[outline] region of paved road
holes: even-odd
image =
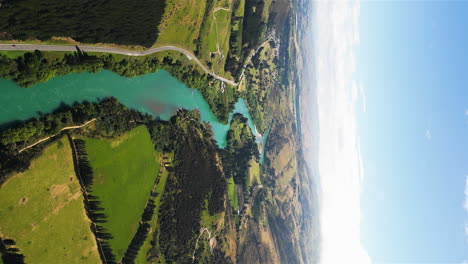
[[[227,79],[212,72],[201,63],[195,55],[185,49],[173,46],[164,46],[150,49],[143,51],[132,51],[128,50],[105,47],[87,46],[78,46],[82,51],[87,52],[97,52],[119,54],[127,55],[132,56],[143,56],[148,55],[154,53],[165,51],[177,51],[183,53],[190,59],[195,61],[204,71],[220,81],[227,83],[233,86],[237,86],[238,84],[231,80]],[[0,44],[0,50],[11,50],[28,51],[32,50],[49,51],[69,51],[73,52],[76,51],[76,46],[54,45],[47,45],[25,44]]]

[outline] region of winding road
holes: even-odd
[[[233,86],[238,86],[238,83],[231,80],[227,79],[212,72],[200,62],[196,56],[190,52],[182,48],[174,46],[164,46],[150,49],[142,51],[133,51],[121,49],[112,48],[108,47],[85,46],[48,45],[24,44],[0,44],[0,50],[17,51],[30,51],[34,50],[47,51],[68,51],[73,52],[77,51],[77,46],[81,51],[88,52],[93,52],[106,53],[119,54],[131,56],[144,56],[155,53],[165,51],[177,51],[182,53],[186,55],[189,59],[193,60],[207,73],[217,79],[221,81],[229,84]]]

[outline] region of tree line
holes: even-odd
[[[93,170],[90,164],[86,150],[85,141],[81,139],[73,139],[69,136],[71,143],[73,154],[76,158],[74,161],[75,172],[81,184],[84,200],[84,205],[87,215],[91,222],[90,224],[90,228],[94,235],[98,244],[98,251],[103,262],[108,263],[116,263],[115,255],[113,253],[108,241],[114,237],[100,224],[107,222],[107,215],[103,213],[104,209],[101,205],[99,197],[91,194],[93,179]]]
[[[19,249],[16,246],[16,242],[12,239],[2,239],[0,236],[0,252],[3,263],[8,264],[24,264],[25,262],[24,263],[25,256],[21,254]]]
[[[126,0],[112,0],[75,1],[67,0],[63,1],[51,0],[2,0],[0,6],[0,33],[0,39],[4,40],[13,39],[25,40],[32,39],[48,40],[53,37],[67,36],[84,43],[112,43],[126,45],[139,45],[147,47],[151,47],[157,40],[159,33],[158,27],[161,21],[166,4],[166,0],[142,0],[138,1]]]
[[[154,203],[154,198],[158,195],[152,192],[142,215],[137,231],[134,236],[126,251],[122,260],[122,264],[131,264],[135,263],[135,260],[138,255],[139,251],[141,247],[144,243],[148,236],[148,234],[151,228],[151,220],[153,216],[156,205]]]
[[[173,60],[169,55],[162,58],[148,56],[143,59],[139,58],[123,57],[116,57],[111,54],[102,55],[98,56],[90,55],[77,49],[78,51],[74,53],[67,53],[62,57],[52,59],[45,56],[43,52],[37,50],[33,52],[28,52],[16,58],[9,58],[4,55],[0,55],[0,78],[11,79],[23,87],[29,87],[38,83],[45,82],[56,76],[63,76],[72,73],[92,72],[93,73],[103,70],[109,70],[126,77],[133,77],[144,74],[156,72],[159,68],[167,71],[191,88],[198,89],[201,93],[213,112],[220,122],[224,123],[228,122],[229,113],[234,109],[234,105],[239,97],[236,87],[227,85],[224,93],[219,92],[220,82],[204,72],[200,72],[197,65],[188,64],[178,60]]]
[[[17,172],[22,172],[29,168],[30,161],[34,158],[40,155],[42,149],[48,144],[53,141],[53,139],[37,145],[20,153],[19,150],[43,138],[59,133],[61,129],[67,126],[79,125],[96,117],[95,128],[90,134],[90,136],[111,137],[119,135],[134,128],[139,125],[155,118],[127,108],[121,104],[114,98],[107,98],[97,103],[88,103],[90,102],[77,103],[72,106],[64,106],[52,113],[20,123],[12,123],[3,126],[0,131],[0,184],[5,180],[8,175]],[[75,133],[81,133],[78,129]]]

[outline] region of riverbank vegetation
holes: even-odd
[[[143,0],[138,2],[130,0],[120,0],[108,1],[104,0],[86,1],[23,0],[19,1],[7,1],[1,1],[0,10],[0,40],[28,40],[32,39],[47,40],[53,37],[69,37],[77,41],[85,43],[111,43],[123,45],[138,45],[150,48],[156,41],[159,35],[158,28],[162,18],[166,4],[164,0]]]
[[[118,262],[125,256],[125,260],[148,259],[146,260],[188,261],[201,227],[202,215],[218,215],[226,210],[227,184],[219,148],[214,140],[210,125],[201,123],[199,111],[180,111],[168,121],[158,121],[153,118],[125,108],[114,99],[107,99],[99,103],[85,103],[66,108],[42,118],[12,126],[1,133],[3,138],[9,140],[7,145],[0,145],[2,152],[8,150],[10,154],[4,154],[12,159],[24,158],[23,168],[2,166],[3,173],[19,170],[29,172],[33,170],[26,154],[31,153],[42,159],[47,152],[47,145],[54,144],[54,138],[26,150],[19,155],[14,152],[36,139],[56,133],[65,125],[73,125],[95,117],[96,121],[81,129],[69,132],[77,155],[77,169],[87,197],[85,205],[89,219],[97,226],[93,232],[99,239],[107,262]],[[41,126],[32,124],[48,124],[50,119],[56,130],[34,130],[29,133],[17,132]],[[217,263],[225,263],[224,255],[217,249],[215,256]],[[47,158],[51,164],[51,169],[38,168],[45,173],[53,169],[56,160]],[[10,173],[5,187],[20,176]],[[71,160],[71,149],[67,147],[68,156]],[[73,161],[68,163],[73,174]],[[161,159],[156,151],[164,151]],[[210,254],[204,254],[207,259],[213,259]],[[66,120],[62,123],[62,116],[69,116]],[[162,158],[163,168],[158,167]],[[81,211],[84,205],[80,199]],[[220,246],[225,242],[219,241]]]
[[[231,122],[230,128],[227,134],[227,145],[223,157],[223,162],[227,178],[228,177],[233,177],[234,183],[242,185],[244,190],[247,190],[249,179],[249,163],[251,159],[258,161],[259,157],[259,153],[258,148],[255,142],[255,137],[247,123],[247,119],[240,114],[235,114]]]
[[[211,215],[224,211],[224,202],[226,191],[226,180],[223,173],[217,148],[211,130],[201,123],[199,113],[195,111],[181,111],[172,117],[169,125],[173,126],[173,137],[175,141],[174,156],[175,161],[174,168],[174,174],[169,175],[165,192],[162,198],[158,221],[160,226],[159,243],[167,263],[185,263],[191,261],[191,254],[195,244],[195,239],[200,231],[200,216],[207,200],[208,210]]]
[[[72,107],[65,106],[53,113],[43,115],[41,118],[35,118],[25,122],[19,123],[4,124],[0,131],[0,184],[12,173],[25,171],[29,166],[32,159],[39,156],[44,146],[48,144],[47,141],[21,152],[20,150],[40,140],[51,136],[60,135],[60,131],[67,126],[81,125],[85,122],[95,118],[94,130],[89,133],[94,136],[107,137],[112,137],[116,136],[154,118],[129,109],[121,105],[115,98],[109,98],[97,103],[82,103],[76,104]]]
[[[250,110],[251,109],[256,109],[251,114],[252,118],[260,131],[264,133],[274,117],[271,113],[277,113],[280,109],[285,107],[284,102],[280,101],[281,97],[278,96],[279,92],[276,86],[278,85],[279,81],[278,70],[277,66],[278,60],[278,51],[275,42],[272,40],[263,47],[259,49],[257,53],[252,57],[251,61],[247,66],[245,72],[245,84],[246,89],[240,93],[245,100]]]
[[[117,56],[108,54],[92,55],[82,52],[78,49],[76,53],[64,53],[58,56],[54,53],[45,53],[40,51],[28,52],[16,58],[10,58],[0,54],[0,78],[11,79],[18,83],[20,86],[29,87],[35,84],[47,81],[54,77],[66,75],[71,73],[90,72],[97,72],[101,70],[109,70],[117,73],[123,76],[130,77],[156,72],[159,68],[167,71],[191,88],[198,89],[201,93],[220,122],[227,123],[229,114],[234,108],[234,104],[238,99],[237,89],[229,85],[224,86],[224,92],[220,92],[222,83],[204,72],[200,71],[199,66],[189,61],[184,57],[176,57],[166,54],[160,54],[138,58],[125,56]]]

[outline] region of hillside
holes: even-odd
[[[24,0],[0,2],[0,40],[5,43],[27,43],[73,45],[87,44],[137,50],[172,44],[190,51],[211,71],[234,81],[236,85],[229,85],[208,75],[197,63],[177,51],[167,51],[139,57],[101,53],[42,51],[20,52],[0,52],[0,78],[9,79],[20,85],[19,89],[36,89],[39,82],[45,85],[53,78],[70,74],[108,70],[129,78],[165,70],[191,88],[199,92],[220,125],[204,122],[197,110],[187,111],[181,104],[174,108],[170,118],[166,120],[129,108],[114,98],[109,97],[67,105],[63,104],[54,111],[23,121],[0,124],[0,251],[3,263],[51,263],[49,249],[53,247],[61,263],[304,263],[308,260],[305,239],[308,204],[302,202],[310,193],[303,163],[296,104],[296,65],[294,3],[286,0],[181,0],[163,0],[144,2],[123,15],[114,4],[132,7],[137,3],[104,1],[71,3],[60,15],[57,11],[69,2]],[[226,129],[226,148],[214,140],[214,134],[221,125]],[[242,114],[234,111],[234,106],[241,97],[248,109]],[[45,230],[36,227],[39,218],[55,226]],[[52,21],[64,21],[61,27],[50,27]],[[64,185],[54,197],[55,185]],[[100,16],[109,7],[110,12]]]

